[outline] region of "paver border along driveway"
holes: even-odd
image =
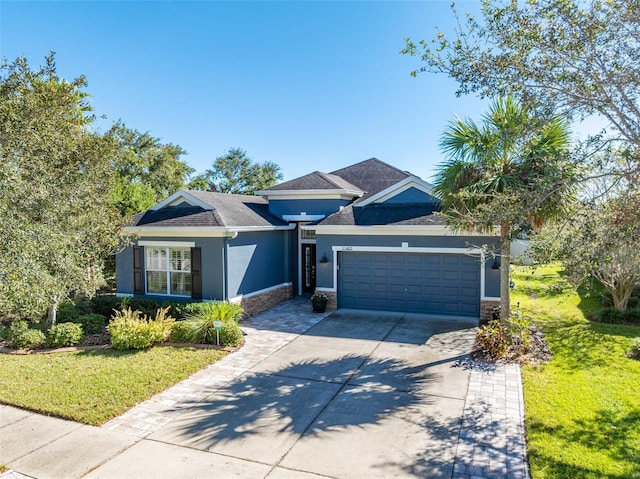
[[[480,369],[466,358],[476,331],[472,322],[396,313],[378,313],[340,310],[322,321],[325,316],[309,313],[309,304],[290,301],[241,324],[247,334],[245,347],[94,431],[134,439],[134,445],[122,440],[122,450],[110,458],[97,458],[87,475],[78,474],[74,477],[207,477],[211,475],[278,478],[349,477],[506,477],[523,478],[527,476],[522,425],[521,391],[511,378],[518,369],[500,367]],[[20,473],[35,473],[34,477],[48,477],[37,450],[19,459]],[[96,450],[100,448],[99,434],[93,434]],[[13,425],[0,429],[4,439]]]

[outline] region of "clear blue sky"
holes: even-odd
[[[379,2],[271,2],[49,1],[0,1],[0,55],[10,60],[25,55],[35,69],[49,52],[55,49],[59,75],[69,79],[84,73],[96,114],[108,116],[103,128],[120,119],[128,126],[181,146],[189,153],[183,159],[200,172],[231,147],[243,147],[255,161],[273,161],[281,166],[286,180],[317,170],[328,172],[374,156],[429,180],[441,158],[437,138],[455,115],[477,118],[487,105],[473,97],[455,98],[455,83],[443,76],[424,74],[412,79],[410,71],[420,65],[418,59],[400,55],[405,35],[416,39],[431,38],[438,28],[448,31],[454,26],[449,1]],[[458,10],[477,12],[478,2],[457,2]]]

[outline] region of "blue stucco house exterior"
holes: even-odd
[[[455,232],[438,216],[439,202],[430,184],[412,174],[373,158],[330,173],[316,171],[251,195],[237,195],[197,191],[180,191],[149,210],[135,216],[126,231],[134,235],[133,244],[116,255],[117,291],[120,296],[139,296],[165,300],[226,300],[242,304],[248,314],[253,314],[297,295],[321,292],[329,296],[329,308],[350,308],[413,312],[442,316],[488,319],[494,306],[499,304],[499,272],[490,256],[500,246],[498,237]]]

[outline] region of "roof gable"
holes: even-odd
[[[355,206],[362,207],[372,204],[384,203],[391,204],[418,204],[423,203],[438,204],[439,200],[434,191],[432,185],[416,176],[412,175],[372,195],[368,195]]]
[[[188,205],[200,207],[204,210],[211,210],[212,206],[205,203],[193,195],[193,192],[182,190],[175,193],[153,207],[150,209],[156,211],[168,207],[173,207],[180,206],[184,203],[187,203]]]
[[[338,176],[355,185],[366,192],[366,197],[373,195],[392,186],[393,185],[413,175],[390,165],[376,158],[372,158],[332,172],[331,174]]]
[[[286,226],[288,223],[272,215],[268,210],[268,203],[266,199],[258,196],[195,191],[180,191],[149,210],[134,216],[133,221],[133,226],[175,227],[222,227],[220,228]]]
[[[304,176],[275,185],[263,191],[266,193],[274,191],[293,190],[353,190],[358,191],[357,187],[338,176],[317,171],[304,175]]]

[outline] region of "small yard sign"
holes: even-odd
[[[216,331],[216,345],[220,346],[219,335],[222,325],[222,321],[220,320],[214,320],[214,328]]]

